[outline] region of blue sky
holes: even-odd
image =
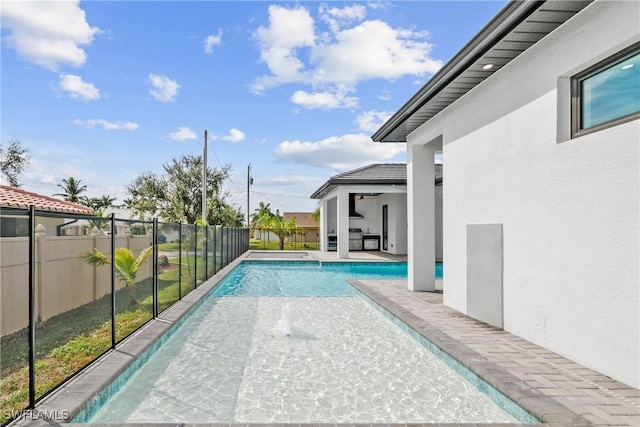
[[[20,140],[33,158],[22,179],[22,188],[49,196],[58,192],[62,179],[72,176],[88,186],[87,196],[111,195],[121,203],[126,196],[125,185],[145,171],[161,173],[162,165],[183,154],[202,154],[204,129],[209,131],[208,160],[209,166],[231,165],[232,173],[228,188],[231,203],[246,211],[246,177],[248,164],[252,164],[251,211],[263,200],[275,211],[313,211],[317,203],[308,196],[334,174],[376,162],[405,162],[405,144],[377,144],[369,137],[502,8],[506,1],[287,2],[245,1],[53,1],[2,1],[1,102],[1,141]]]

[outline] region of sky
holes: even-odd
[[[30,152],[31,162],[21,179],[23,189],[50,196],[61,192],[62,179],[73,177],[82,181],[89,197],[112,196],[120,204],[127,196],[125,186],[144,172],[163,173],[163,165],[183,155],[202,155],[205,134],[208,130],[208,167],[232,166],[227,184],[228,202],[247,212],[247,168],[251,164],[250,213],[262,202],[269,203],[273,212],[312,212],[318,205],[309,196],[333,175],[374,163],[406,162],[406,144],[374,143],[370,136],[401,107],[505,5],[506,1],[328,1],[324,2],[222,1],[1,1],[1,142],[5,145],[16,139]]]

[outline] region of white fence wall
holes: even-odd
[[[110,236],[101,236],[42,236],[36,238],[36,312],[38,321],[45,321],[52,317],[96,300],[111,292],[110,266],[94,267],[87,264],[81,256],[86,252],[92,251],[94,246],[110,258],[111,254]],[[0,257],[0,335],[5,336],[28,326],[29,267],[28,238],[18,237],[14,238],[2,238]],[[136,236],[116,236],[116,247],[125,247],[131,249],[136,257],[144,249],[152,244],[152,237],[144,235]],[[138,281],[151,277],[153,260],[149,257],[136,277]],[[115,286],[119,289],[125,285],[117,281]]]

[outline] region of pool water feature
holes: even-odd
[[[368,303],[345,281],[345,277],[402,277],[402,272],[376,265],[348,266],[338,265],[320,266],[307,263],[248,263],[244,262],[226,278],[179,329],[92,418],[90,422],[176,422],[347,423],[455,423],[518,422]],[[278,333],[276,326],[288,312],[288,334]],[[317,271],[328,267],[328,282],[317,278]],[[320,289],[319,296],[309,296],[312,287]]]

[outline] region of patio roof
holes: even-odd
[[[313,199],[320,199],[325,194],[329,193],[338,186],[343,185],[406,185],[407,181],[406,163],[383,163],[381,164],[373,164],[349,171],[336,175],[332,177],[310,196]],[[442,180],[442,165],[436,163],[436,184],[440,184]]]
[[[409,134],[428,121],[536,43],[590,4],[594,0],[564,1],[528,1],[512,0],[473,38],[373,135],[372,139],[377,142],[406,142]]]
[[[39,209],[60,212],[88,214],[95,214],[94,210],[89,207],[27,191],[3,185],[0,185],[0,206],[7,207],[29,207],[32,205]]]

